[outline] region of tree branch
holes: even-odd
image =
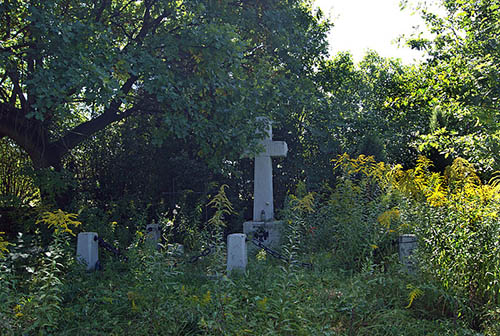
[[[119,114],[114,112],[109,109],[98,117],[81,124],[70,131],[63,137],[50,145],[51,150],[56,151],[60,157],[61,157],[70,150],[82,142],[91,135],[103,129],[112,123],[124,119],[139,109],[135,106]]]
[[[19,76],[17,72],[15,71],[10,72],[10,70],[8,73],[11,80],[13,84],[14,88],[11,98],[11,101],[15,98],[16,94],[19,99],[21,103],[21,106],[24,112],[26,113],[28,109],[28,105],[21,88],[19,84]]]
[[[55,142],[51,144],[51,149],[58,152],[60,157],[83,141],[88,137],[96,132],[100,131],[113,122],[124,119],[139,108],[135,106],[121,113],[118,113],[122,103],[120,98],[116,97],[111,103],[107,109],[102,114],[95,118],[81,124],[72,129],[64,136]],[[120,90],[123,95],[127,95],[138,78],[138,76],[130,76],[128,80],[123,85]]]
[[[110,18],[117,17],[115,16],[120,16],[123,11],[135,0],[130,0],[119,9],[114,13],[112,14]]]
[[[100,7],[95,6],[95,12],[94,17],[95,15],[95,20],[96,22],[100,22],[102,15],[105,9],[109,2],[109,0],[101,0],[101,2]]]

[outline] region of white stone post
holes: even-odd
[[[238,270],[243,272],[246,270],[247,262],[246,234],[237,233],[228,235],[227,240],[227,273],[230,274],[234,270]]]
[[[97,233],[93,232],[82,232],[78,234],[77,243],[77,260],[83,263],[87,266],[87,270],[94,270],[96,266],[98,259],[98,248]]]
[[[156,248],[160,248],[161,234],[160,225],[158,224],[150,224],[146,226],[146,243],[151,246],[153,246]]]
[[[146,226],[146,238],[156,243],[160,241],[161,237],[161,235],[160,226],[157,224],[150,224]]]

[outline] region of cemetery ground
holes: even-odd
[[[396,255],[389,256],[382,264],[376,265],[370,260],[361,261],[359,270],[345,270],[331,253],[301,255],[300,259],[314,263],[314,268],[310,269],[272,259],[261,252],[252,256],[246,274],[224,275],[223,250],[218,251],[195,264],[182,264],[182,259],[160,251],[140,247],[131,249],[127,263],[104,257],[104,270],[90,273],[78,266],[64,261],[64,250],[53,250],[51,256],[45,256],[44,268],[34,271],[32,283],[6,283],[3,278],[1,327],[2,335],[52,334],[57,335],[482,335],[466,327],[463,319],[457,317],[452,297],[447,303],[445,293],[407,272],[399,266]],[[421,288],[426,292],[412,297],[412,288]],[[63,273],[57,262],[64,262],[67,272]],[[14,292],[24,286],[24,292]]]
[[[401,0],[401,7],[419,13],[432,33],[400,35],[399,44],[426,52],[422,62],[408,65],[370,50],[359,64],[348,51],[330,57],[327,35],[339,13],[326,16],[307,0],[239,1],[18,0],[1,2],[0,41],[0,335],[500,335],[500,52],[500,0],[435,0],[445,12]],[[240,248],[240,253],[227,253],[235,233],[239,243],[258,237],[278,242],[279,260],[268,250]],[[78,235],[93,237],[87,246],[101,245],[86,267],[77,262]],[[148,225],[159,225],[163,239],[159,250],[148,239]],[[227,267],[241,256],[244,272],[227,274]],[[400,265],[398,249],[414,251],[406,266]],[[412,250],[401,237],[416,238],[417,248]],[[242,159],[255,154],[254,164]],[[183,248],[169,248],[170,244],[183,244]]]
[[[225,215],[232,210],[223,187],[210,203],[214,207],[213,216],[199,229],[188,228],[193,235],[183,255],[168,246],[171,226],[168,217],[158,223],[165,228],[166,243],[159,249],[147,242],[145,228],[138,228],[126,248],[117,239],[125,229],[115,223],[92,222],[89,216],[47,211],[39,218],[36,232],[10,244],[3,238],[0,280],[0,328],[2,335],[430,335],[498,335],[500,331],[498,272],[499,261],[498,244],[499,228],[496,212],[499,208],[496,186],[482,185],[463,161],[456,161],[449,169],[447,178],[429,170],[429,161],[421,158],[414,169],[404,170],[400,167],[380,164],[368,157],[350,158],[342,155],[336,162],[345,174],[334,187],[325,186],[323,191],[309,192],[300,184],[277,215],[285,224],[279,249],[282,259],[275,258],[264,250],[250,249],[246,272],[226,274]],[[78,230],[92,231],[93,225],[100,225],[103,237],[120,252],[100,251],[100,270],[90,272],[76,262],[74,233]],[[409,269],[399,263],[397,237],[405,233],[414,233],[419,240],[413,268]],[[203,253],[211,245],[210,254]]]

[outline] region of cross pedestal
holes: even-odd
[[[266,123],[264,138],[259,143],[264,149],[255,156],[254,177],[254,183],[253,220],[244,223],[243,228],[244,233],[249,237],[258,235],[265,245],[278,245],[280,237],[280,227],[282,222],[274,220],[273,188],[272,173],[272,157],[286,157],[288,149],[285,141],[272,141],[272,131],[271,122],[266,117],[260,117],[256,120]]]

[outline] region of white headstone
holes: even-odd
[[[94,270],[98,261],[98,248],[97,233],[93,232],[82,232],[78,234],[77,243],[77,260],[87,265],[87,270]]]
[[[238,270],[243,272],[246,270],[247,262],[246,234],[237,233],[228,235],[227,240],[227,273],[229,274],[234,270]]]

